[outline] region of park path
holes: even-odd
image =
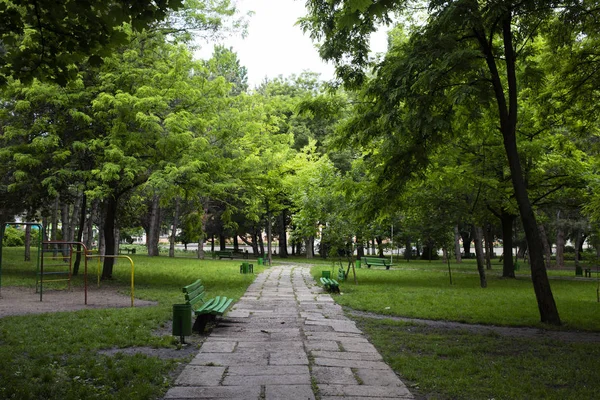
[[[334,303],[332,297],[315,284],[308,267],[287,265],[268,268],[259,275],[244,295],[208,337],[191,363],[185,367],[172,388],[165,394],[165,399],[295,399],[412,399],[411,393],[351,320],[345,317],[340,306]]]

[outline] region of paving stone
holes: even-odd
[[[346,360],[376,361],[382,361],[382,356],[378,353],[362,353],[342,351],[336,350],[338,351],[323,351],[319,350],[311,352],[311,355],[316,358],[330,358]]]
[[[251,353],[200,353],[191,361],[190,365],[233,366],[238,366],[242,365],[251,366],[266,366],[268,362],[268,353],[264,352],[255,352]]]
[[[315,365],[341,367],[358,368],[371,369],[375,369],[380,370],[390,368],[382,361],[372,361],[350,360],[339,359],[329,358],[315,358],[314,361]]]
[[[200,352],[207,353],[229,353],[233,352],[237,344],[237,341],[212,341],[208,340],[203,343],[201,347]]]
[[[340,343],[345,351],[347,352],[370,353],[378,353],[377,349],[371,344],[367,342],[363,343],[358,342],[354,341],[346,341],[346,339],[340,339]]]
[[[258,399],[261,394],[261,386],[231,386],[227,387],[223,386],[215,387],[195,387],[177,386],[168,390],[164,398],[165,399],[220,399],[241,399],[245,400],[252,399]]]
[[[283,365],[281,366],[290,365],[308,365],[308,358],[305,352],[304,351],[300,352],[274,352],[270,353],[269,365]]]
[[[311,385],[267,385],[265,388],[265,400],[288,400],[292,399],[297,400],[315,400]]]
[[[394,386],[405,387],[404,383],[398,377],[391,368],[384,370],[376,370],[357,368],[356,373],[361,380],[365,385],[380,386]]]
[[[342,385],[319,384],[318,387],[320,395],[325,396],[341,396],[353,398],[361,396],[367,398],[376,397],[402,399],[412,399],[414,398],[408,390],[402,387],[380,386],[354,385]]]
[[[218,386],[227,367],[202,366],[187,365],[184,369],[175,382],[175,385],[182,386]]]
[[[310,385],[311,383],[310,375],[308,372],[303,374],[270,375],[251,375],[247,376],[243,375],[227,375],[223,381],[223,386],[244,386],[267,385]]]
[[[263,366],[259,368],[253,368],[237,366],[229,367],[227,371],[227,374],[232,376],[237,375],[244,375],[248,376],[257,375],[276,375],[297,374],[295,375],[304,374],[309,374],[309,370],[308,366],[293,365],[295,366]]]
[[[331,341],[311,340],[307,340],[305,343],[306,350],[311,351],[317,351],[321,350],[326,351],[340,351],[339,344],[335,341]]]
[[[346,367],[335,367],[313,366],[312,369],[312,373],[316,383],[321,384],[330,384],[357,385],[358,383],[351,369]]]

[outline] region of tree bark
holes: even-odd
[[[501,209],[500,219],[502,228],[503,242],[503,272],[502,277],[507,278],[515,278],[513,256],[512,252],[513,244],[513,231],[512,229],[514,220],[516,216],[507,212],[505,209]]]
[[[491,260],[493,255],[494,250],[493,241],[494,236],[490,224],[486,224],[487,226],[485,230],[482,230],[483,232],[485,243],[485,259],[486,269],[491,270],[492,266]]]
[[[545,228],[543,224],[539,224],[538,228],[540,233],[540,236],[542,243],[544,251],[545,262],[547,267],[551,267],[551,256],[552,252],[551,249],[546,232]]]
[[[496,57],[485,35],[481,35],[481,32],[475,31],[488,65],[498,107],[500,126],[505,150],[511,174],[515,197],[518,206],[530,253],[531,276],[540,316],[541,322],[556,325],[562,324],[559,315],[549,282],[546,269],[544,264],[543,251],[539,235],[538,225],[530,202],[517,148],[516,134],[518,103],[517,105],[518,96],[516,72],[516,57],[513,45],[512,22],[511,10],[506,10],[501,22],[501,26],[503,38],[504,58],[506,70],[506,83],[508,87],[508,104],[505,95],[503,83],[496,65]]]
[[[86,218],[85,217],[86,215],[87,197],[84,191],[81,195],[79,211],[78,227],[76,241],[81,243],[83,240],[83,235],[85,227]],[[81,246],[77,244],[77,252],[75,260],[73,267],[73,275],[77,275],[79,271],[82,255],[83,250]],[[85,253],[83,256],[85,257]]]
[[[279,240],[279,254],[280,258],[288,258],[288,253],[287,249],[288,245],[287,240],[287,235],[286,222],[287,210],[283,209],[281,213],[280,225]]]
[[[31,251],[30,253],[31,245],[31,225],[26,225],[25,228],[25,242],[24,261],[27,261],[25,262],[31,261]],[[39,235],[42,232],[38,232]]]
[[[147,238],[147,247],[149,256],[159,256],[159,248],[158,246],[160,234],[160,215],[159,196],[155,193],[152,198],[151,207],[149,226]]]
[[[175,207],[173,219],[171,235],[170,237],[169,256],[171,258],[175,257],[175,250],[176,234],[178,226],[179,221],[180,205],[180,198],[177,196],[175,200]]]
[[[461,249],[460,246],[460,235],[458,225],[454,225],[454,238],[455,252],[456,262],[458,263],[462,263]]]
[[[309,236],[306,240],[306,257],[307,259],[311,259],[314,258],[314,238],[313,236]]]
[[[487,287],[487,283],[485,271],[485,264],[483,246],[483,229],[477,226],[473,226],[473,236],[475,247],[475,252],[477,263],[477,268],[479,275],[480,281],[480,285],[483,289]]]
[[[565,243],[566,243],[564,230],[562,226],[558,225],[557,227],[556,242],[556,265],[560,268],[564,268],[564,257]]]
[[[111,196],[105,201],[105,214],[103,230],[104,236],[105,255],[115,255],[115,226],[118,203],[118,198]],[[112,279],[113,268],[114,264],[114,258],[110,257],[104,257],[103,269],[101,279]]]

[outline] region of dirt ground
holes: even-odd
[[[131,307],[131,297],[108,286],[99,288],[91,284],[88,289],[86,306],[84,289],[79,287],[68,290],[44,290],[41,302],[39,293],[35,293],[35,289],[27,287],[0,287],[0,318],[13,315],[34,314],[64,311],[73,311],[86,309]],[[134,299],[134,307],[155,305],[158,303]]]

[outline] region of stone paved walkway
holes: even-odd
[[[352,321],[344,316],[341,307],[335,304],[331,296],[316,285],[307,267],[293,266],[275,266],[261,273],[243,296],[204,342],[198,354],[183,371],[166,395],[165,399],[340,399],[414,399],[410,392]]]

